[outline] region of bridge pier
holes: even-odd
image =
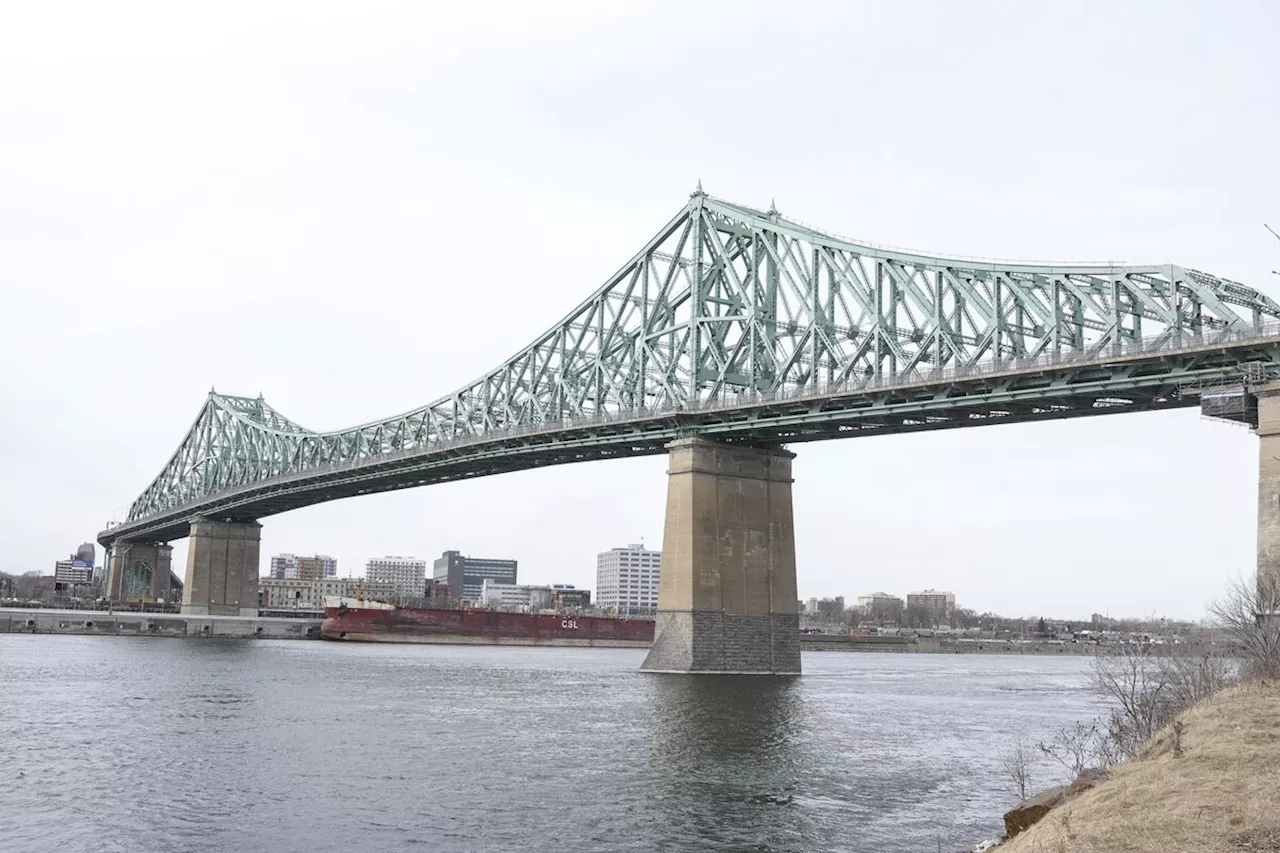
[[[199,518],[191,523],[182,610],[183,614],[258,616],[259,559],[261,524],[255,521],[243,522],[225,522]]]
[[[779,447],[759,448],[724,444],[702,438],[685,438],[669,443],[668,489],[655,641],[641,668],[650,672],[798,675],[801,671],[799,643],[792,496],[791,462],[795,455]]]
[[[1270,383],[1256,389],[1257,403],[1257,434],[1259,438],[1259,483],[1257,541],[1257,578],[1260,583],[1269,578],[1275,583],[1280,583],[1280,383]]]
[[[169,597],[172,556],[172,548],[165,542],[131,541],[118,541],[112,545],[108,559],[108,569],[106,598],[115,601],[123,601],[127,599],[156,599]]]

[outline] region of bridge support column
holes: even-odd
[[[1257,576],[1259,583],[1269,578],[1272,583],[1280,583],[1280,383],[1272,383],[1256,389],[1257,401],[1257,434],[1259,438],[1259,485],[1257,543]]]
[[[108,568],[106,597],[112,601],[169,599],[173,547],[163,542],[146,542],[118,541],[112,545],[107,563]]]
[[[258,616],[259,559],[261,524],[257,522],[223,522],[197,518],[191,525],[182,610],[183,614]]]
[[[801,669],[799,643],[792,499],[791,453],[780,448],[763,449],[723,444],[702,438],[686,438],[669,443],[668,490],[655,641],[641,668],[650,672],[798,675]]]

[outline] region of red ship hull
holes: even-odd
[[[402,643],[470,644],[645,648],[653,645],[654,621],[648,620],[516,613],[481,610],[414,609],[408,608],[387,609],[332,607],[326,609],[326,617],[321,626],[321,637],[327,640]]]

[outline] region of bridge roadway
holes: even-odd
[[[939,371],[887,385],[849,383],[844,386],[777,396],[751,395],[701,406],[573,420],[444,441],[422,450],[392,453],[357,462],[323,467],[252,483],[103,531],[98,540],[105,548],[122,539],[170,540],[187,537],[193,517],[252,520],[342,498],[569,463],[662,454],[672,440],[695,434],[729,443],[765,445],[1179,408],[1199,405],[1201,387],[1239,382],[1255,365],[1280,365],[1280,325],[1269,326],[1255,334],[1224,332],[1175,344],[1165,339],[1146,347],[1139,341],[1126,352],[1034,359],[1027,363],[983,364],[964,371]]]

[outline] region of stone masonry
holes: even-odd
[[[1257,574],[1259,582],[1268,577],[1280,581],[1280,383],[1273,383],[1256,389],[1259,447],[1259,480],[1257,539]]]
[[[703,438],[685,438],[669,444],[668,490],[661,575],[654,644],[641,669],[651,672],[799,675],[800,671],[791,474],[792,453],[780,448],[758,448],[723,444]]]
[[[135,597],[128,588],[126,577],[134,563],[144,563],[151,571],[150,589],[142,597],[152,600],[168,598],[171,578],[172,548],[167,543],[120,541],[113,545],[108,555],[107,597],[116,602]]]
[[[261,526],[258,522],[226,522],[197,518],[191,525],[182,612],[191,615],[215,615],[258,616],[259,557]]]

